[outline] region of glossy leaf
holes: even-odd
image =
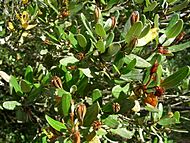
[[[87,41],[85,37],[81,34],[78,34],[77,36],[77,40],[79,44],[82,48],[85,48],[87,45]]]
[[[78,59],[77,59],[73,56],[68,56],[60,60],[60,64],[64,66],[67,66],[69,64],[73,64],[79,61]]]
[[[115,129],[112,129],[110,130],[112,133],[120,136],[127,139],[131,139],[133,137],[134,133],[134,131],[130,131],[125,128],[119,128]]]
[[[55,120],[47,115],[45,115],[45,117],[47,121],[50,125],[52,127],[56,130],[60,132],[62,132],[68,128],[64,125],[64,124],[60,122]]]
[[[137,45],[135,46],[143,46],[150,42],[158,36],[158,28],[154,28],[150,29],[150,30],[147,35],[146,33],[146,36],[142,37],[143,38],[138,39]]]
[[[10,80],[9,84],[10,82],[10,86],[12,86],[17,94],[22,94],[23,93],[19,84],[18,85],[17,79],[13,76],[11,76]]]
[[[177,86],[182,80],[186,78],[189,73],[190,69],[187,65],[186,67],[184,67],[180,69],[176,72],[165,79],[161,84],[161,86],[167,89],[170,88]]]
[[[156,1],[152,2],[151,4],[144,8],[143,12],[153,11],[156,7],[158,4]]]
[[[105,46],[106,48],[109,47],[112,42],[113,42],[115,34],[112,32],[110,32],[106,40],[106,45]]]
[[[30,65],[28,66],[27,67],[25,73],[25,80],[30,81],[28,82],[33,83],[33,69]]]
[[[85,116],[84,122],[84,126],[90,126],[93,122],[94,121],[96,120],[100,109],[99,110],[99,105],[97,101],[96,103],[95,103],[89,107],[87,108],[87,112]]]
[[[80,68],[78,69],[84,73],[84,75],[85,75],[90,78],[94,78],[93,77],[89,68]]]
[[[111,44],[108,48],[108,52],[106,53],[110,56],[113,56],[117,54],[121,48],[121,45],[118,43],[115,43]]]
[[[173,26],[172,26],[170,30],[166,31],[166,33],[165,33],[167,37],[168,38],[172,38],[178,36],[181,31],[183,27],[183,20],[178,20],[178,22]]]
[[[151,64],[142,58],[136,55],[132,54],[128,55],[126,55],[124,59],[124,61],[127,65],[128,64],[134,59],[136,59],[136,67],[144,68],[152,66],[151,65]]]
[[[150,30],[151,26],[152,25],[148,24],[142,29],[142,31],[139,37],[140,38],[141,38],[147,35]]]
[[[68,92],[64,92],[62,95],[62,109],[64,116],[68,116],[69,114],[71,103],[72,98],[70,93]]]
[[[122,71],[120,71],[124,74],[127,74],[128,73],[135,67],[137,62],[136,58],[135,57],[132,61],[131,60],[129,64],[127,64],[127,67],[122,69]]]
[[[8,110],[14,110],[16,106],[21,106],[21,103],[20,103],[16,101],[7,101],[3,102],[3,107]]]
[[[176,45],[175,45],[168,47],[168,50],[171,52],[176,52],[181,51],[185,49],[190,47],[190,41],[187,42],[182,44]]]
[[[176,123],[176,119],[174,118],[163,118],[157,122],[159,123],[158,124],[163,126],[172,125],[170,124],[175,124]]]
[[[92,93],[92,101],[94,102],[98,100],[98,99],[102,97],[102,94],[100,90],[98,89],[94,89]]]
[[[99,36],[104,38],[106,35],[106,31],[105,31],[103,26],[101,24],[97,23],[95,26],[95,31],[98,36],[99,34]]]
[[[99,53],[104,53],[105,51],[105,47],[104,43],[102,39],[101,39],[99,40],[98,40],[96,44],[96,48],[101,52]]]
[[[122,92],[122,87],[119,85],[117,85],[112,88],[112,93],[113,97],[118,98],[119,97],[121,90]]]
[[[189,0],[186,0],[182,1],[182,3],[175,5],[170,9],[168,10],[169,14],[170,12],[179,11],[187,7],[190,1]]]
[[[103,123],[109,127],[112,128],[117,128],[119,125],[120,124],[118,120],[118,115],[109,115],[105,120],[104,118]]]
[[[125,39],[126,43],[130,43],[130,41],[134,38],[138,38],[140,35],[143,28],[143,26],[142,22],[138,21],[140,22],[136,22],[129,30],[126,35]]]

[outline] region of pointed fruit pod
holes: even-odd
[[[51,83],[54,87],[58,88],[62,88],[62,81],[61,80],[58,76],[54,76],[51,81]]]
[[[130,22],[131,20],[131,25],[135,24],[134,23],[139,21],[139,12],[138,11],[134,11],[133,13],[132,11]]]
[[[82,126],[83,122],[86,112],[86,105],[82,103],[77,106],[77,110],[76,113],[77,111],[77,116]]]

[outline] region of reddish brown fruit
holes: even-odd
[[[152,105],[154,107],[156,107],[158,103],[157,95],[156,97],[153,93],[149,93],[151,94],[148,94],[146,98],[144,99],[144,103]]]
[[[156,88],[155,96],[158,96],[159,97],[164,94],[165,91],[163,87],[157,86],[156,86],[155,90]]]
[[[159,65],[157,61],[156,61],[152,67],[151,66],[150,74],[151,76],[154,72],[155,74]]]

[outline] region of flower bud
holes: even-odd
[[[27,4],[28,2],[28,0],[22,0],[23,5],[24,4]]]
[[[157,61],[156,61],[152,67],[151,67],[150,71],[150,75],[152,75],[152,74],[157,72],[157,69],[159,65]]]
[[[62,84],[61,80],[58,76],[54,76],[51,81],[51,83],[54,87],[58,88],[62,88]]]
[[[158,53],[165,55],[165,54],[169,54],[168,48],[167,50],[166,48],[162,46],[158,48]]]
[[[101,15],[101,12],[99,8],[97,7],[96,7],[94,12],[95,14],[95,21],[97,22],[99,19]]]
[[[139,12],[138,11],[134,11],[131,15],[131,20],[130,18],[131,22],[131,26],[132,25],[137,22],[139,21]]]
[[[80,132],[78,131],[76,131],[72,136],[73,143],[81,143],[80,140]]]
[[[77,115],[79,120],[82,126],[83,123],[83,120],[85,116],[86,112],[86,105],[82,103],[78,105],[77,108]]]
[[[144,100],[145,105],[146,104],[149,104],[153,106],[153,107],[157,106],[158,102],[158,100],[156,96],[152,93],[148,93],[150,94],[147,94],[147,96]]]
[[[157,86],[156,86],[155,90],[156,88],[155,96],[158,96],[159,97],[164,94],[165,91],[163,87]]]
[[[113,103],[112,106],[113,111],[116,113],[120,111],[120,104],[118,103]]]
[[[111,17],[112,23],[111,28],[114,29],[116,25],[116,20],[115,16],[113,16]]]

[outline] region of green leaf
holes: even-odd
[[[79,61],[78,59],[77,59],[73,56],[68,56],[60,60],[60,64],[64,66],[67,66],[69,64],[73,64]]]
[[[127,54],[124,58],[124,62],[127,64],[128,64],[134,59],[136,59],[136,67],[143,68],[150,67],[151,65],[151,64],[142,58],[136,55],[132,54],[128,55]]]
[[[164,126],[171,125],[176,123],[176,119],[174,118],[163,118],[157,122],[159,123],[157,124]]]
[[[98,22],[95,26],[95,31],[98,36],[99,34],[99,36],[104,38],[106,35],[106,31],[105,31],[103,26],[99,23]]]
[[[109,127],[112,128],[117,128],[119,125],[120,124],[118,120],[118,115],[109,115],[105,120],[104,118],[103,123]]]
[[[105,47],[104,43],[102,39],[98,40],[98,42],[96,44],[96,48],[102,53],[106,52],[105,51]]]
[[[180,18],[179,14],[178,13],[174,13],[176,14],[173,14],[166,29],[166,31],[170,30],[178,21]]]
[[[93,78],[93,75],[92,77],[91,72],[89,68],[79,68],[80,72],[81,70],[83,74],[90,78]]]
[[[152,2],[151,4],[144,8],[143,12],[153,11],[156,7],[158,4],[156,1]]]
[[[78,34],[77,36],[77,40],[80,46],[84,48],[87,46],[87,41],[85,37],[81,34]]]
[[[118,53],[121,48],[121,45],[118,43],[113,43],[108,47],[108,52],[106,53],[110,56],[114,56]]]
[[[98,99],[102,97],[102,94],[100,90],[98,89],[94,89],[92,93],[92,102],[94,102],[98,100]]]
[[[190,41],[187,42],[182,44],[176,45],[175,45],[168,47],[168,50],[171,52],[176,52],[181,51],[185,49],[190,47]]]
[[[30,82],[23,80],[21,82],[21,87],[22,91],[26,93],[30,92],[32,88],[32,84]]]
[[[168,13],[177,11],[181,11],[183,9],[187,7],[190,1],[188,0],[183,1],[182,3],[175,5],[170,9],[169,8]]]
[[[179,21],[173,26],[172,26],[170,30],[166,31],[166,33],[165,33],[167,37],[168,38],[172,38],[178,36],[181,31],[183,28],[183,20],[179,19],[181,20],[177,20]]]
[[[75,47],[77,44],[78,43],[76,39],[75,38],[74,34],[70,32],[69,33],[69,37],[68,37],[71,44]]]
[[[83,13],[81,13],[81,19],[84,25],[88,32],[88,33],[95,42],[96,40],[94,37],[89,25],[88,24],[87,20]]]
[[[3,107],[8,110],[14,110],[16,106],[21,106],[21,103],[20,103],[16,101],[6,101],[3,103]]]
[[[133,137],[134,133],[134,131],[130,131],[125,128],[119,128],[115,129],[111,129],[110,131],[114,134],[118,135],[126,139],[131,139]]]
[[[113,41],[114,40],[114,36],[115,36],[113,32],[110,32],[106,40],[106,45],[105,46],[106,48],[110,46],[110,45]]]
[[[123,90],[121,86],[119,85],[117,85],[113,87],[112,90],[112,94],[115,98],[119,98],[119,96],[122,90]]]
[[[87,108],[87,112],[84,119],[84,126],[90,126],[93,122],[93,121],[97,120],[97,118],[100,108],[99,110],[99,105],[97,101],[96,103],[95,103],[89,107]]]
[[[123,73],[121,74],[126,74],[130,72],[135,66],[137,62],[136,58],[135,58],[131,61],[130,61],[126,68],[123,68],[121,72]]]
[[[147,35],[150,30],[151,26],[152,25],[148,24],[142,29],[142,31],[139,37],[140,38],[141,38]]]
[[[56,12],[57,16],[59,13],[57,9],[58,8],[54,8],[56,7],[52,4],[51,0],[47,0],[47,4]]]
[[[159,17],[160,19],[159,14],[156,14],[154,18],[154,28],[159,28]]]
[[[47,115],[45,115],[45,117],[47,121],[50,125],[52,127],[56,130],[60,132],[62,132],[68,128],[62,123],[53,119]]]
[[[184,67],[180,69],[176,72],[165,79],[161,84],[161,86],[167,89],[177,86],[182,80],[186,78],[189,73],[190,69],[187,65],[186,67]]]
[[[126,43],[130,43],[130,41],[134,38],[138,38],[140,35],[143,28],[143,25],[141,21],[137,22],[129,29],[129,30],[126,35],[125,39]]]
[[[62,109],[64,116],[68,116],[69,115],[70,105],[71,107],[71,102],[72,98],[70,93],[65,91],[62,95]]]
[[[105,31],[107,31],[111,29],[112,23],[112,19],[110,18],[105,22],[104,27]]]
[[[176,123],[180,123],[180,113],[181,112],[177,111],[175,112],[173,117],[176,119]]]
[[[27,67],[25,73],[25,77],[24,75],[25,79],[25,80],[30,81],[28,82],[33,83],[33,69],[30,65],[28,66]]]
[[[11,82],[9,82],[11,87],[13,87],[16,93],[19,94],[23,94],[23,93],[20,86],[17,81],[15,77],[13,76],[11,76],[10,81]]]

